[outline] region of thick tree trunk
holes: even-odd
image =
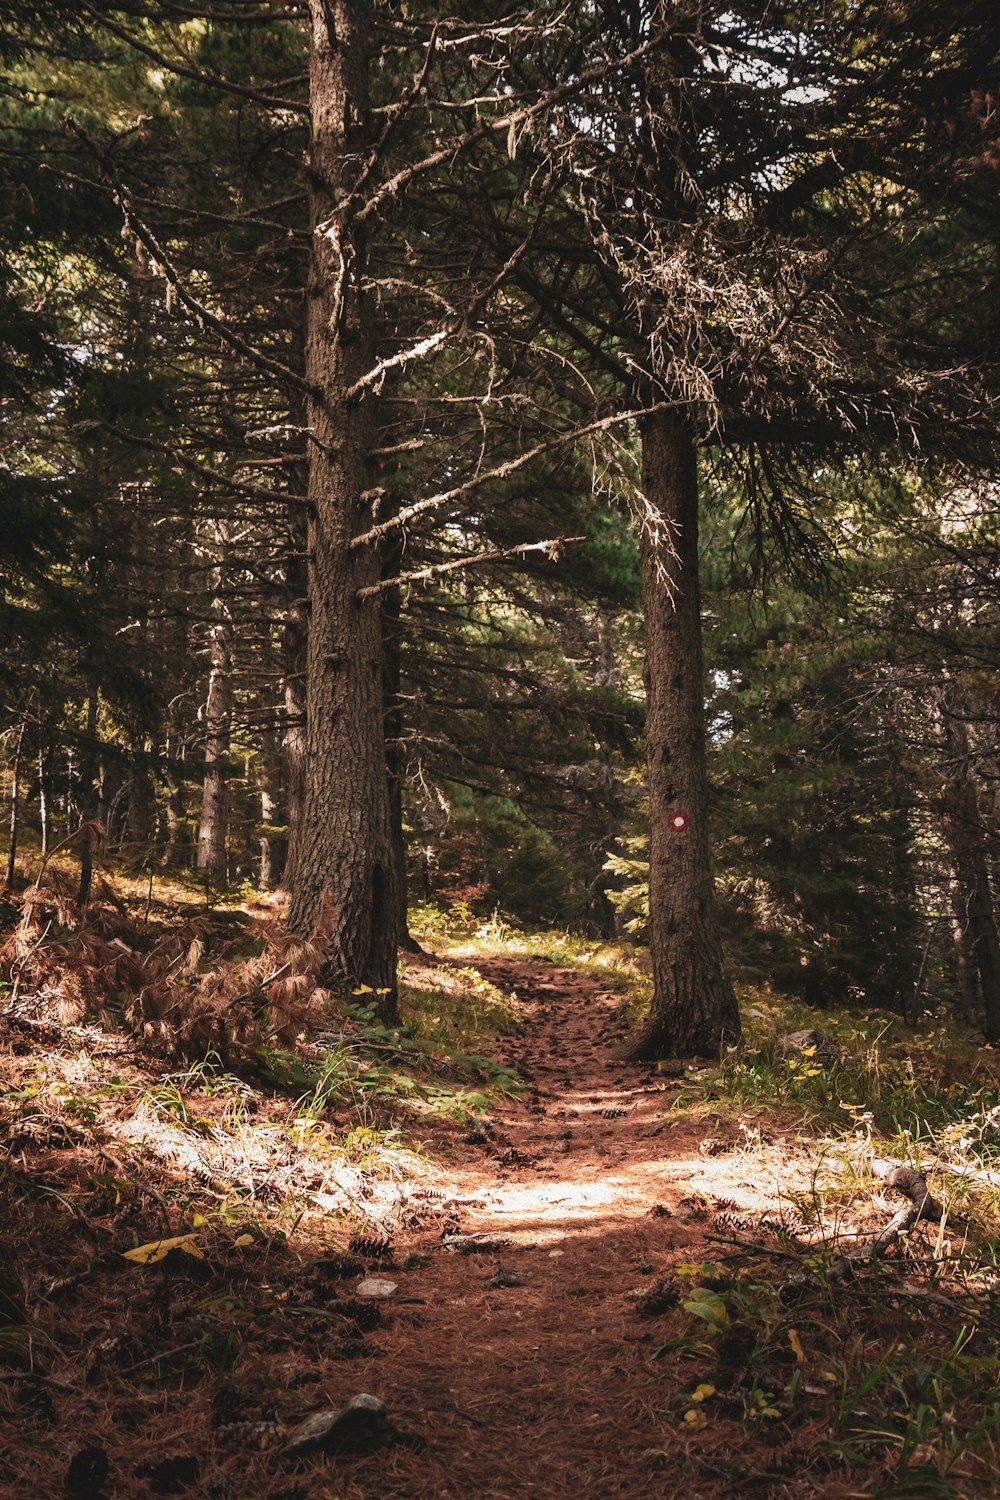
[[[736,1041],[741,1032],[737,1001],[725,967],[710,860],[698,550],[698,498],[696,452],[681,417],[670,412],[647,416],[643,429],[643,483],[647,506],[640,537],[646,641],[645,674],[647,706],[646,746],[650,824],[650,941],[655,991],[646,1023],[626,1047],[625,1056],[716,1055],[724,1041]]]
[[[205,771],[197,852],[197,870],[208,879],[223,879],[226,873],[232,704],[232,623],[222,616],[210,629],[209,638],[211,664],[205,714]]]
[[[351,542],[372,520],[369,462],[374,427],[370,398],[348,393],[375,361],[372,316],[361,286],[366,248],[346,202],[365,153],[368,133],[368,55],[370,19],[368,0],[310,0],[311,196],[312,241],[306,349],[310,434],[309,640],[307,660],[307,772],[302,836],[295,863],[289,917],[293,929],[307,935],[319,925],[326,945],[325,981],[344,990],[366,984],[376,993],[382,1018],[396,1021],[397,910],[389,820],[382,700],[381,632],[378,600],[359,601],[359,590],[380,581],[376,548],[352,549]]]
[[[979,980],[986,1038],[992,1043],[1000,1042],[1000,945],[985,840],[971,760],[967,726],[959,713],[954,687],[946,687],[941,707],[941,722],[947,761],[945,786],[941,798],[945,838],[950,850],[957,887],[956,908],[961,914],[965,937]]]

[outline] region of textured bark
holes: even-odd
[[[640,537],[646,641],[645,674],[647,708],[646,746],[650,824],[650,941],[655,989],[647,1022],[625,1048],[627,1057],[717,1054],[723,1042],[739,1038],[740,1022],[736,999],[725,968],[710,859],[698,552],[698,499],[696,453],[680,417],[670,412],[648,416],[643,427],[643,482],[647,506]],[[688,826],[678,831],[671,820],[685,814]]]
[[[99,699],[97,688],[92,686],[88,694],[86,726],[80,765],[80,804],[81,810],[80,865],[80,880],[77,898],[78,905],[83,908],[89,903],[93,874],[93,856],[97,841],[97,827],[102,826],[103,796],[100,786],[101,774],[98,738]]]
[[[51,767],[51,750],[44,751],[40,748],[38,754],[39,815],[40,837],[40,853],[43,858],[48,854],[50,841],[50,803],[49,782]]]
[[[949,894],[952,916],[951,926],[957,975],[957,999],[960,1012],[964,1020],[971,1025],[975,1024],[980,1014],[980,995],[977,969],[969,940],[968,918],[963,887],[953,876],[949,884]]]
[[[382,710],[381,626],[378,601],[358,599],[359,590],[379,582],[379,559],[374,548],[351,549],[351,540],[372,521],[370,462],[375,425],[370,398],[347,393],[375,362],[371,310],[360,288],[366,247],[346,204],[368,142],[369,5],[361,0],[310,0],[310,92],[312,125],[309,180],[312,232],[306,346],[310,442],[309,637],[307,660],[307,771],[302,832],[292,881],[289,920],[293,929],[307,935],[319,925],[326,945],[325,982],[344,991],[363,983],[377,992],[382,1018],[396,1020],[396,913]]]
[[[197,852],[197,868],[200,874],[213,879],[225,878],[228,817],[232,702],[232,623],[223,616],[210,628],[209,641],[211,666],[205,712],[205,771]]]
[[[129,844],[146,854],[154,838],[156,817],[156,791],[154,782],[149,770],[151,746],[147,745],[134,750],[127,781],[127,834]]]
[[[989,1042],[1000,1042],[1000,944],[987,853],[987,845],[972,768],[968,730],[960,714],[954,687],[946,686],[941,709],[941,723],[947,759],[946,781],[941,798],[945,838],[950,850],[957,889],[954,898],[959,924],[978,977],[984,1029]]]
[[[304,813],[307,744],[306,739],[307,708],[306,693],[307,643],[308,639],[307,584],[304,565],[296,564],[294,572],[290,571],[288,581],[293,596],[282,632],[282,650],[284,662],[284,678],[283,682],[285,727],[283,740],[286,817],[288,833],[282,880],[285,889],[293,889],[301,844]],[[306,539],[303,535],[302,543],[305,550]]]
[[[261,889],[270,890],[280,883],[287,842],[284,832],[274,828],[279,822],[282,789],[281,764],[277,734],[265,733],[263,737],[259,788],[261,809],[259,885]]]
[[[406,757],[403,738],[404,718],[400,693],[401,671],[401,595],[399,587],[386,591],[382,598],[383,693],[386,765],[388,781],[388,803],[392,860],[393,892],[397,915],[397,938],[399,947],[408,952],[421,952],[420,944],[410,934],[408,925],[407,849],[403,819],[403,791],[406,769]],[[384,579],[398,576],[402,565],[401,539],[395,533],[384,547],[381,568]]]
[[[19,825],[20,799],[20,763],[24,729],[23,723],[19,729],[11,767],[11,783],[8,855],[6,873],[6,883],[9,888],[13,886],[16,870],[16,865]]]
[[[186,748],[183,738],[183,714],[180,700],[176,700],[168,706],[165,752],[164,777],[166,787],[165,812],[167,831],[165,862],[168,866],[177,866],[188,862],[190,855],[191,837],[188,818],[184,779],[179,767],[185,758]]]

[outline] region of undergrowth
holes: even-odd
[[[401,1028],[382,1026],[363,990],[346,1007],[317,992],[307,954],[294,954],[288,969],[313,987],[284,1030],[263,984],[289,953],[274,946],[272,902],[173,914],[159,887],[120,885],[126,907],[75,924],[58,876],[27,923],[8,929],[8,994],[0,1064],[0,1129],[5,1149],[10,1233],[0,1237],[0,1364],[33,1371],[46,1356],[38,1335],[3,1303],[15,1247],[45,1266],[46,1287],[93,1285],[93,1327],[108,1316],[102,1278],[125,1275],[130,1307],[155,1306],[154,1278],[178,1272],[205,1285],[181,1302],[169,1337],[157,1327],[155,1360],[135,1336],[87,1355],[94,1381],[141,1382],[133,1401],[154,1405],[196,1370],[218,1394],[264,1334],[293,1348],[357,1344],[342,1315],[319,1306],[291,1251],[303,1237],[336,1258],[355,1242],[371,1247],[405,1217],[412,1185],[428,1168],[421,1131],[434,1121],[437,1147],[522,1088],[516,1074],[496,1061],[497,1039],[518,1028],[517,993],[480,971],[476,955],[538,960],[599,978],[633,1017],[649,995],[649,971],[635,948],[553,933],[530,933],[460,910],[418,909],[412,930],[437,953],[407,960],[400,975]],[[780,1441],[786,1465],[798,1451],[802,1471],[881,1500],[950,1500],[994,1493],[1000,1423],[1000,1309],[996,1244],[1000,1231],[1000,1086],[992,1052],[944,1013],[912,1026],[891,1015],[811,1010],[758,989],[742,996],[746,1036],[713,1067],[651,1069],[647,1085],[662,1092],[662,1126],[649,1150],[670,1158],[670,1129],[698,1126],[761,1200],[766,1180],[779,1183],[767,1214],[704,1197],[705,1259],[658,1269],[679,1286],[675,1325],[648,1346],[663,1373],[661,1417],[690,1446],[716,1421],[737,1424],[750,1445],[704,1470],[730,1494],[786,1482],[765,1456]],[[161,1024],[189,1003],[236,999],[253,1023],[239,1046],[171,1047],[133,1020],[127,967],[160,952],[167,1000]],[[830,1281],[831,1263],[880,1229],[894,1209],[874,1169],[883,1160],[924,1170],[944,1212],[841,1285]],[[94,999],[65,979],[83,952]],[[283,1391],[288,1416],[299,1399]]]

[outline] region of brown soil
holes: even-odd
[[[779,1148],[764,1173],[759,1153],[751,1164],[735,1142],[669,1116],[679,1077],[615,1061],[614,1044],[625,1032],[621,997],[592,978],[535,960],[485,959],[476,955],[476,966],[489,980],[517,995],[522,1025],[497,1050],[531,1086],[521,1100],[493,1113],[491,1133],[479,1148],[438,1142],[433,1161],[433,1185],[447,1193],[462,1232],[506,1244],[471,1256],[441,1250],[437,1214],[399,1245],[430,1254],[428,1266],[405,1274],[403,1291],[423,1299],[416,1313],[398,1312],[379,1338],[379,1358],[352,1369],[358,1385],[383,1397],[399,1420],[425,1438],[425,1447],[379,1454],[349,1469],[364,1495],[421,1499],[474,1496],[489,1500],[718,1495],[832,1496],[848,1493],[828,1475],[799,1475],[808,1434],[774,1433],[764,1450],[724,1420],[688,1436],[679,1397],[713,1375],[712,1362],[656,1361],[652,1352],[692,1322],[684,1311],[644,1316],[630,1294],[647,1290],[674,1267],[719,1256],[720,1245],[707,1240],[715,1207],[754,1211],[778,1208],[793,1184]],[[791,1171],[806,1186],[805,1163]]]
[[[399,1284],[377,1327],[361,1333],[340,1316],[362,1269],[339,1281],[317,1220],[307,1218],[287,1246],[203,1232],[204,1263],[176,1251],[156,1267],[123,1261],[122,1247],[164,1229],[155,1212],[167,1171],[179,1182],[191,1164],[126,1156],[128,1118],[112,1144],[10,1095],[21,1114],[8,1116],[7,1229],[0,1236],[0,1326],[5,1285],[27,1303],[29,1333],[0,1344],[0,1410],[9,1426],[0,1464],[0,1495],[62,1495],[69,1462],[89,1443],[107,1453],[109,1479],[69,1493],[115,1497],[168,1493],[278,1500],[427,1500],[744,1495],[839,1497],[858,1492],[835,1467],[812,1460],[819,1423],[745,1425],[739,1340],[653,1356],[658,1347],[703,1327],[679,1306],[659,1312],[633,1297],[663,1279],[685,1291],[698,1279],[683,1267],[742,1251],[720,1244],[719,1209],[738,1219],[780,1209],[794,1188],[809,1188],[809,1151],[777,1139],[751,1152],[737,1125],[672,1109],[684,1069],[644,1069],[615,1060],[613,1044],[625,1031],[621,997],[599,979],[537,961],[475,957],[484,976],[515,995],[520,1024],[495,1049],[529,1084],[479,1131],[427,1122],[423,1155],[398,1207],[391,1260],[362,1244],[363,1269]],[[411,1441],[360,1457],[289,1461],[280,1451],[287,1428],[313,1410],[339,1405],[361,1391],[380,1396]],[[111,1093],[127,1072],[130,1045],[93,1030],[78,1062],[64,1060],[64,1073],[95,1067]],[[32,1045],[14,1034],[1,1059],[11,1085],[30,1083]],[[260,1203],[281,1184],[277,1163],[255,1179]],[[703,1381],[718,1395],[696,1411],[687,1397]]]

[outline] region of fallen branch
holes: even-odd
[[[930,1193],[924,1176],[912,1167],[875,1163],[873,1169],[882,1179],[885,1186],[899,1191],[910,1200],[907,1206],[898,1210],[871,1242],[847,1252],[832,1263],[827,1272],[828,1282],[839,1283],[852,1279],[857,1265],[862,1262],[869,1262],[879,1257],[922,1219],[942,1220],[946,1212]]]

